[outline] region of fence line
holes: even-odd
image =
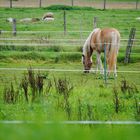
[[[27,34],[30,33],[52,33],[50,32],[54,33],[52,32],[57,33],[64,33],[64,31],[56,31],[50,30],[52,31],[17,31],[17,32],[22,34],[23,33]],[[89,33],[92,31],[84,30],[83,31],[77,30],[70,30],[72,31],[67,30],[67,33],[81,33],[82,32]],[[1,33],[11,33],[13,32],[9,30],[9,31],[0,30]],[[126,32],[125,28],[124,30],[118,30],[121,32]],[[136,30],[136,32],[140,32],[140,30]],[[126,31],[129,32],[129,31],[130,30]]]
[[[56,69],[42,68],[32,68],[32,70],[37,71],[46,71],[61,72],[83,72],[83,70],[79,69]],[[29,69],[27,68],[0,68],[0,71],[7,70],[5,71],[10,71],[8,70],[13,71],[25,71]],[[123,70],[119,71],[116,72],[120,73],[140,73],[140,70],[128,71]],[[99,72],[102,70],[99,70],[91,69],[90,72]],[[109,71],[112,72],[114,71]],[[86,71],[85,69],[84,71]]]
[[[62,45],[64,47],[65,46],[66,47],[73,46],[73,47],[77,46],[78,47],[83,46],[83,43],[84,41],[80,43],[79,42],[75,43],[76,42],[62,42],[50,43],[52,42],[46,43],[39,43],[41,44],[37,43],[32,43],[26,44],[28,43],[24,44],[26,43],[0,43],[0,46],[18,46],[25,47],[23,46],[30,47],[41,47],[54,46],[58,46]],[[121,43],[120,47],[123,48],[127,47],[126,46],[125,42],[124,44]],[[140,45],[135,45],[137,44],[133,45],[133,48],[138,47],[140,47]],[[98,44],[102,44],[100,43],[95,43]],[[105,44],[109,44],[111,43],[107,43]]]
[[[118,18],[119,19],[118,23],[124,23],[123,20],[126,20],[124,21],[129,22],[130,20],[134,20],[130,22],[132,23],[139,22],[138,16],[132,16],[128,18],[125,18],[129,15],[123,15],[125,16],[116,15],[116,13],[114,18]],[[18,21],[18,23],[24,23],[19,20],[29,17],[27,18],[31,18],[35,17],[40,19],[41,20],[37,22],[44,22],[44,23],[46,22],[41,19],[42,18],[42,14],[41,16],[29,15],[31,16],[27,15],[29,16],[25,15],[24,17],[20,18],[19,18],[18,14],[17,16],[12,16],[13,17],[17,19]],[[99,16],[103,15],[101,16],[107,16],[107,14],[102,14],[101,12],[98,16],[97,12],[96,15],[94,14],[90,14],[92,15],[88,14],[88,16],[95,16],[97,17],[99,22],[103,22],[105,20]],[[0,18],[1,21],[3,18],[4,21],[8,18],[10,17],[10,14],[9,17],[6,13],[6,15],[2,14],[4,15],[0,16],[1,20]],[[111,19],[113,18],[111,16],[104,19],[109,20],[113,22],[115,22]],[[78,21],[79,19],[78,18],[72,21],[70,21],[70,23],[74,23],[74,21]],[[76,16],[79,14],[72,14]],[[68,13],[68,12],[67,10],[67,14],[71,15]],[[60,14],[62,14],[61,12]],[[114,15],[113,13],[112,15]],[[99,19],[100,18],[102,19]]]
[[[72,39],[66,39],[68,38],[64,39],[60,38],[62,39],[56,38],[52,39],[48,39],[44,37],[45,38],[42,37],[41,39],[31,38],[18,38],[12,37],[14,38],[0,38],[0,40],[4,40],[9,41],[7,40],[14,41],[31,41],[29,40],[33,41],[37,41],[35,40],[40,41],[55,41],[56,40],[63,41],[67,40],[65,41],[80,41],[84,40],[84,38],[82,39],[74,39],[70,38]],[[120,39],[120,41],[128,41],[128,39]],[[132,39],[130,40],[136,41],[140,41],[140,39]],[[86,38],[85,37],[85,39],[86,39]]]
[[[132,20],[134,21],[131,21],[131,23],[136,23],[140,21],[139,19],[136,19],[139,17],[135,17],[130,19],[126,18],[127,19],[123,18],[119,18],[119,22],[118,20],[117,23],[122,23],[126,24],[126,22],[130,22],[131,19]],[[104,22],[104,20],[109,21],[111,22],[105,22],[105,24],[108,23],[114,23],[117,21],[112,20],[111,16],[110,18],[103,19],[102,17],[102,19],[98,19],[99,24],[100,22]],[[37,26],[41,24],[39,23],[41,22],[45,23],[46,21],[40,19],[37,23],[36,21],[36,24],[32,26]],[[19,23],[23,23],[25,22],[19,20],[24,19],[24,17],[22,18],[18,18],[14,17],[18,22]],[[76,19],[72,21],[69,21],[69,24],[73,24],[76,22],[74,21],[79,21],[79,19]],[[3,17],[5,22],[6,18],[7,18],[9,17],[4,18],[6,17]],[[98,16],[96,15],[92,15],[95,16],[98,18]],[[45,25],[40,25],[42,26],[47,26]],[[26,22],[29,23],[30,23],[30,21]],[[119,17],[115,17],[113,18],[117,18]],[[27,18],[26,16],[25,18]],[[30,18],[32,18],[31,16]],[[124,21],[125,19],[125,23]],[[29,25],[31,26],[33,25]]]
[[[93,124],[94,126],[94,124],[98,125],[96,124],[101,125],[114,125],[112,124],[117,125],[140,125],[140,121],[89,121],[85,120],[87,121],[56,121],[58,122],[54,121],[40,121],[39,123],[42,124],[66,124],[70,125],[68,124],[75,125],[73,124],[86,125]],[[36,124],[39,122],[34,121],[22,120],[6,120],[4,121],[0,121],[0,124]]]
[[[105,16],[107,15],[109,16],[105,18],[106,19],[112,18],[112,16],[113,14],[114,17],[113,18],[124,17],[127,19],[129,18],[129,19],[133,18],[137,18],[137,16],[133,14],[129,17],[128,16],[128,14],[120,13],[114,13],[112,12],[112,15],[109,15],[107,14],[109,13],[106,13],[98,11],[98,13],[96,13],[96,16],[102,16],[100,15]],[[95,16],[95,13],[92,11],[88,11],[88,15],[87,13],[81,13],[81,10],[80,12],[81,14],[87,16],[85,15]],[[68,15],[71,15],[71,12],[73,15],[77,15],[80,13],[72,13],[71,11],[67,10],[66,10]],[[2,18],[7,18],[7,14],[3,14],[1,15],[0,16]],[[37,15],[36,14],[31,13],[33,14],[28,14],[29,17]],[[42,16],[43,12],[42,13],[41,12],[39,16],[38,14],[37,17],[40,16],[38,17]],[[59,10],[61,11],[56,11],[59,12],[61,14],[63,14],[63,11]],[[131,11],[133,12],[136,13],[134,12],[139,12],[139,10],[135,11]],[[18,17],[18,14],[13,15],[16,17]],[[25,16],[26,14],[25,13],[21,14]],[[17,18],[20,19],[22,18]],[[127,16],[128,18],[126,18]],[[26,9],[25,10],[26,12]]]

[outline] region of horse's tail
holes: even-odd
[[[109,59],[109,69],[112,70],[114,65],[116,64],[117,60],[117,56],[119,48],[120,39],[120,35],[118,31],[117,32],[113,32],[112,35],[112,41],[110,45],[112,46],[110,46]]]

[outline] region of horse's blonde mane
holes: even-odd
[[[83,55],[86,56],[87,56],[87,53],[90,52],[91,40],[92,35],[99,30],[101,29],[99,28],[97,28],[93,30],[88,37],[85,42],[83,48]]]

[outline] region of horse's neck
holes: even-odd
[[[97,35],[100,30],[100,28],[97,28],[93,30],[88,37],[84,45],[83,52],[85,56],[91,57],[93,52],[92,42],[93,40],[92,41],[94,34],[96,37],[96,33]]]

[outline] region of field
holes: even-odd
[[[139,73],[140,65],[140,20],[136,19],[139,17],[140,10],[99,10],[92,8],[83,7],[57,6],[51,6],[47,8],[15,8],[11,9],[5,8],[0,8],[0,30],[2,31],[0,35],[0,132],[0,140],[11,139],[47,139],[102,139],[139,139],[139,124],[134,124],[127,125],[125,124],[118,125],[112,124],[77,125],[58,123],[65,121],[112,121],[134,121],[139,122],[140,118],[140,71]],[[118,29],[121,34],[121,41],[117,68],[118,72],[118,76],[115,80],[113,77],[107,79],[107,83],[105,83],[104,77],[97,73],[92,72],[88,74],[83,73],[83,66],[81,62],[82,48],[84,42],[93,28],[93,18],[97,16],[97,27],[113,27]],[[125,52],[130,30],[133,27],[137,28],[131,56],[131,60],[129,64],[124,64]],[[20,22],[21,19],[26,18],[41,18],[47,12],[54,12],[54,21],[46,22],[41,21],[35,22]],[[5,20],[10,17],[16,18],[17,24],[17,35],[13,37],[12,30],[12,24]],[[64,13],[63,9],[66,9],[66,30],[64,33]],[[7,120],[12,123],[12,121],[24,121],[21,123],[5,124]],[[95,69],[95,55],[93,55],[93,59],[94,63],[92,68]],[[54,124],[43,123],[52,121]],[[103,54],[101,59],[104,60]]]

